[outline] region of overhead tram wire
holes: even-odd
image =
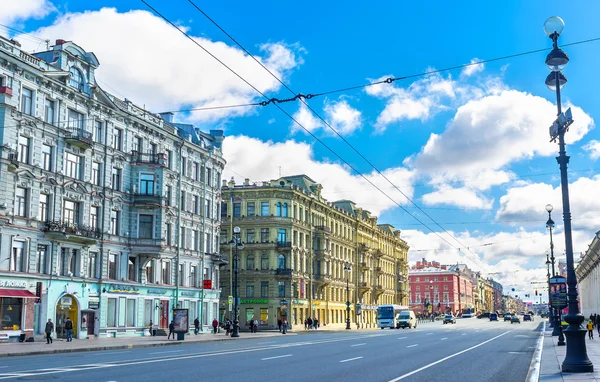
[[[276,107],[317,141],[325,147],[329,151],[338,158],[361,177],[370,184],[382,194],[404,211],[410,215],[410,213],[401,205],[373,183],[364,175],[316,136],[299,122],[295,118],[282,108],[279,104],[275,103]],[[176,25],[150,5],[144,0],[139,0],[143,3],[150,9],[165,21],[171,25],[191,41],[220,63],[249,86],[266,99],[268,99],[268,97],[218,58]],[[452,247],[459,250],[461,249],[455,246],[415,216],[411,215],[411,216],[443,241]],[[486,266],[488,265],[482,262]]]
[[[305,97],[297,98],[317,117],[347,145],[378,173],[382,177],[420,211],[436,225],[461,246],[466,247],[473,256],[472,261],[485,265],[483,268],[490,267],[482,261],[479,256],[465,246],[462,242],[443,227],[431,216],[419,206],[406,194],[398,187],[369,160],[348,141],[334,128],[315,110],[306,102]],[[293,90],[253,55],[233,37],[228,33],[217,23],[211,18],[191,0],[188,0],[191,4],[240,48],[262,67],[274,78],[292,94],[297,94]],[[379,81],[379,83],[390,83],[397,80],[411,78],[409,77],[401,77]],[[468,66],[468,64],[455,67],[455,68]],[[380,192],[384,193],[381,189]]]

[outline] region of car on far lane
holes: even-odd
[[[456,318],[452,315],[445,315],[443,322],[443,324],[452,323],[452,324],[456,324]]]
[[[521,322],[518,316],[517,315],[513,315],[511,318],[511,324],[515,323],[519,323],[520,324]]]
[[[493,313],[491,315],[490,313],[489,320],[492,321],[498,321],[498,314],[494,313]]]
[[[525,314],[523,317],[523,321],[534,321],[533,316],[529,314]]]
[[[485,318],[489,318],[490,314],[489,312],[484,312],[486,313],[482,313],[477,316],[478,319]]]
[[[509,314],[505,314],[504,316],[504,320],[505,322],[507,321],[511,321],[511,317],[513,317]]]

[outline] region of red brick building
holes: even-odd
[[[416,265],[409,269],[409,300],[410,308],[417,313],[443,313],[450,311],[456,314],[465,312],[469,310],[474,314],[473,281],[472,283],[473,272],[464,265],[442,265],[437,262],[429,262],[424,259],[421,261],[417,261]]]

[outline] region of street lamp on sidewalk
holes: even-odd
[[[347,283],[346,288],[347,295],[346,308],[346,329],[349,330],[351,329],[350,322],[350,307],[349,286],[349,273],[351,269],[350,265],[349,263],[345,263],[344,268],[345,273],[346,271],[346,279]]]
[[[546,223],[546,227],[549,231],[550,235],[550,257],[548,263],[552,265],[552,277],[556,276],[555,267],[554,247],[552,234],[555,223],[551,218],[551,212],[553,211],[553,207],[551,204],[547,204],[545,207],[549,217]],[[551,319],[553,328],[552,336],[562,336],[562,328],[560,315],[560,311],[556,308],[552,308],[552,315]],[[559,340],[558,346],[564,346],[564,337],[562,342]]]
[[[562,365],[562,372],[592,372],[594,367],[587,354],[585,339],[586,331],[582,326],[584,319],[579,310],[578,301],[577,281],[574,266],[572,239],[571,220],[567,166],[570,158],[566,154],[565,141],[564,136],[568,128],[573,122],[570,109],[563,113],[561,109],[561,97],[560,90],[568,81],[561,71],[569,62],[568,55],[558,47],[558,38],[564,29],[565,23],[560,17],[554,16],[547,19],[544,25],[544,30],[553,43],[552,51],[547,55],[545,62],[551,72],[546,78],[545,83],[551,91],[555,91],[557,100],[557,113],[558,117],[550,128],[550,136],[554,143],[558,137],[559,151],[559,156],[556,158],[560,168],[565,243],[567,268],[567,281],[568,313],[564,318],[569,325],[564,334],[567,338],[566,355]]]
[[[240,233],[240,228],[237,226],[233,228],[232,239],[229,243],[230,247],[235,248],[235,254],[233,263],[234,275],[233,289],[234,305],[234,312],[233,331],[230,337],[239,337],[239,309],[238,286],[238,276],[239,254],[239,250],[243,249],[245,245],[241,242]]]

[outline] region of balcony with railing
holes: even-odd
[[[226,255],[218,253],[212,253],[214,254],[210,254],[211,260],[215,263],[220,266],[229,264],[229,259]]]
[[[15,170],[19,167],[18,154],[16,151],[11,150],[9,151],[8,152],[8,162],[9,160],[8,169],[9,171],[13,171]]]
[[[282,248],[291,249],[292,245],[292,243],[291,242],[281,241],[277,241],[276,243],[276,247],[278,248]]]
[[[317,283],[319,283],[324,286],[330,284],[332,280],[330,275],[321,274],[318,274],[314,275],[314,278]]]
[[[85,130],[81,128],[73,128],[65,134],[65,138],[67,143],[85,150],[89,149],[93,144],[93,138],[92,133]]]
[[[316,232],[318,233],[321,232],[329,234],[332,232],[331,227],[323,225],[321,226],[316,226],[314,227]]]
[[[133,198],[134,206],[138,208],[151,209],[160,208],[167,205],[167,198],[161,195],[157,192],[133,192]]]
[[[367,282],[364,281],[359,283],[359,291],[361,295],[362,295],[371,290],[370,284]]]
[[[384,272],[384,271],[383,267],[379,266],[377,267],[375,267],[375,271],[380,274]]]
[[[165,164],[166,154],[162,153],[142,153],[134,150],[131,154],[132,162],[140,164],[146,164],[161,165],[161,166]]]
[[[380,295],[384,293],[385,291],[384,287],[382,285],[378,284],[379,285],[375,285],[374,288],[373,288],[376,294],[376,295]]]
[[[50,221],[46,221],[44,227],[44,232],[50,237],[62,241],[66,241],[84,244],[95,244],[102,235],[100,229],[81,224],[72,222]]]
[[[276,275],[281,278],[282,277],[291,277],[292,275],[292,269],[282,268],[278,268],[276,271]]]

